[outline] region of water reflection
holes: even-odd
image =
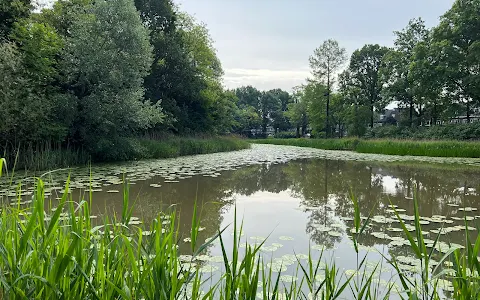
[[[386,233],[392,238],[404,236],[401,232],[389,230],[389,226],[398,229],[389,206],[394,204],[407,217],[413,215],[413,196],[418,196],[421,217],[430,217],[437,215],[446,217],[452,226],[462,224],[460,217],[464,216],[461,207],[480,208],[480,180],[480,170],[444,168],[433,165],[412,165],[346,160],[332,160],[315,158],[291,160],[287,162],[279,161],[273,156],[269,163],[244,166],[240,168],[220,171],[220,177],[210,173],[188,176],[175,183],[155,173],[155,166],[147,172],[142,168],[130,185],[130,194],[135,205],[133,215],[142,219],[147,226],[162,211],[174,209],[179,213],[180,249],[182,253],[190,253],[190,245],[181,241],[190,235],[191,218],[195,202],[199,205],[201,224],[205,229],[200,232],[199,240],[203,241],[234,221],[234,204],[244,223],[245,241],[254,242],[250,237],[270,237],[266,245],[283,244],[278,249],[265,251],[275,257],[310,252],[312,244],[325,245],[334,259],[339,258],[336,265],[344,269],[355,269],[356,263],[351,241],[351,218],[354,212],[351,199],[352,194],[358,199],[363,216],[371,215],[379,217],[367,230],[360,240],[362,245],[376,249],[384,255],[410,255],[408,247],[391,245],[392,239],[380,239],[376,233]],[[93,193],[92,212],[98,216],[120,214],[123,206],[122,193],[108,193],[108,189],[121,189],[120,185],[97,184],[105,190]],[[443,235],[441,240],[463,244],[464,232],[460,231]],[[217,256],[222,254],[217,244],[208,249],[208,255]],[[438,229],[442,224],[432,222],[422,227],[427,231]],[[73,199],[80,199],[87,194],[76,189],[72,194]],[[228,229],[224,238],[226,245],[232,245],[232,237]],[[368,259],[379,261],[382,256],[377,252],[371,252]],[[465,212],[469,217],[476,217],[477,211]],[[382,217],[390,218],[389,222],[381,222]],[[291,267],[287,273],[295,275]],[[118,170],[113,176],[122,176]],[[282,240],[281,236],[287,236],[292,238]],[[390,277],[381,277],[388,281]],[[434,238],[432,234],[426,238]]]
[[[479,184],[477,171],[444,170],[427,166],[417,168],[408,166],[349,161],[337,161],[318,159],[304,159],[282,164],[271,164],[255,165],[235,170],[225,171],[218,177],[195,176],[176,183],[165,183],[161,177],[155,177],[147,181],[138,181],[130,187],[130,194],[136,196],[135,215],[142,217],[147,223],[154,218],[159,211],[174,207],[181,213],[181,234],[188,237],[190,228],[190,219],[196,199],[202,208],[202,224],[206,228],[201,237],[205,238],[215,234],[218,228],[231,222],[233,218],[224,216],[230,212],[236,200],[240,206],[245,203],[252,214],[256,214],[262,203],[267,202],[268,211],[277,222],[260,223],[258,219],[253,221],[259,223],[252,227],[255,232],[247,232],[250,236],[267,234],[274,229],[282,222],[288,222],[293,210],[300,210],[304,219],[304,231],[292,233],[297,236],[306,234],[312,243],[321,244],[331,248],[342,240],[342,236],[333,236],[324,229],[334,226],[336,232],[349,234],[349,223],[347,219],[353,215],[353,207],[350,198],[353,193],[360,203],[363,214],[385,215],[389,205],[393,204],[405,210],[404,214],[413,215],[412,199],[415,193],[418,197],[421,215],[428,217],[435,215],[447,216],[462,215],[457,208],[446,204],[456,204],[460,206],[480,207],[480,197],[477,192]],[[94,208],[98,214],[102,214],[106,208],[110,211],[120,211],[122,205],[121,194],[94,193]],[[368,235],[361,242],[366,245],[385,244],[389,243]],[[370,232],[385,230],[385,224],[373,224]],[[276,207],[278,200],[290,202],[288,208]],[[160,184],[162,188],[151,188],[152,183]],[[430,224],[425,229],[435,228],[435,224]],[[462,234],[456,234],[455,238],[460,239]]]

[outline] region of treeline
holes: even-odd
[[[161,137],[166,134],[193,135],[206,133],[219,134],[230,132],[235,122],[233,111],[236,107],[235,94],[222,87],[223,70],[206,27],[184,12],[180,11],[171,0],[58,0],[49,8],[38,10],[30,0],[5,1],[0,7],[0,139],[1,153],[27,148],[34,152],[44,149],[79,149],[96,160],[119,160],[136,144],[131,142],[134,137]]]
[[[348,64],[345,50],[334,40],[325,41],[309,58],[313,77],[290,93],[278,89],[262,91],[250,86],[227,91],[222,84],[223,71],[211,38],[205,26],[181,10],[170,0],[58,0],[48,9],[37,10],[30,0],[7,1],[0,6],[0,146],[2,155],[26,148],[33,154],[47,148],[79,151],[96,160],[115,160],[132,157],[125,155],[138,145],[135,139],[142,137],[158,139],[170,134],[183,135],[221,134],[232,133],[261,136],[286,131],[297,137],[309,132],[318,137],[364,136],[369,127],[373,127],[383,109],[393,101],[397,101],[401,114],[399,124],[413,128],[428,122],[447,121],[454,116],[465,115],[468,122],[480,101],[480,2],[476,0],[457,0],[435,28],[427,29],[422,19],[412,20],[405,29],[397,32],[393,49],[377,45],[366,45],[353,53]]]
[[[297,129],[297,136],[306,134],[308,127],[316,137],[364,136],[380,119],[380,115],[389,104],[395,101],[398,105],[397,116],[386,116],[382,123],[412,128],[423,125],[433,125],[447,123],[454,117],[463,116],[463,121],[469,123],[475,110],[480,108],[480,0],[457,0],[451,9],[440,18],[440,24],[429,30],[421,19],[414,19],[402,30],[395,32],[396,38],[392,48],[376,45],[366,45],[354,52],[348,61],[345,50],[334,40],[328,40],[315,50],[309,61],[313,76],[303,85],[296,88],[292,95],[292,102],[284,114],[292,126]],[[271,123],[275,122],[272,116]]]

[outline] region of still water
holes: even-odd
[[[267,261],[274,261],[269,266],[274,272],[282,271],[284,282],[300,277],[296,264],[290,262],[293,254],[304,260],[310,251],[313,258],[318,259],[322,250],[324,263],[335,263],[342,273],[350,276],[356,268],[357,260],[352,241],[353,211],[351,194],[358,199],[364,217],[370,214],[374,219],[360,240],[361,246],[360,257],[368,256],[368,264],[364,272],[372,272],[376,264],[382,261],[382,257],[399,257],[406,272],[415,272],[417,267],[415,260],[409,260],[410,252],[392,208],[396,207],[405,223],[412,225],[413,197],[417,196],[426,239],[434,239],[440,230],[442,245],[436,250],[439,254],[448,250],[450,243],[463,245],[465,237],[461,227],[465,214],[474,226],[480,215],[480,176],[479,159],[461,159],[406,158],[390,156],[372,155],[268,145],[253,145],[252,149],[228,153],[213,154],[165,160],[146,161],[94,167],[90,170],[80,168],[69,171],[72,177],[71,192],[74,199],[80,199],[88,185],[93,185],[93,213],[99,217],[122,212],[122,177],[130,182],[130,196],[135,205],[133,214],[148,225],[160,211],[175,208],[180,217],[180,251],[186,255],[190,254],[190,245],[182,239],[190,236],[191,217],[196,200],[201,211],[201,230],[199,240],[204,241],[221,229],[228,227],[223,235],[226,245],[232,245],[232,228],[236,211],[238,222],[243,221],[242,243],[256,244],[266,239],[263,251]],[[206,251],[202,269],[207,274],[221,273],[221,248],[214,242]],[[62,171],[43,176],[50,184],[47,191],[52,199],[60,192],[67,174]],[[395,279],[391,268],[386,262],[377,268],[376,280],[383,285]],[[3,187],[0,194],[7,195],[12,192]],[[478,232],[472,227],[472,235]],[[28,196],[28,187],[24,193]]]

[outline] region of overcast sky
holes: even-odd
[[[176,0],[184,10],[206,24],[209,29],[225,71],[224,84],[230,88],[246,85],[252,85],[263,90],[281,88],[290,91],[292,87],[301,84],[309,74],[308,58],[323,41],[330,38],[338,40],[341,46],[346,48],[349,55],[356,49],[368,43],[392,46],[394,37],[393,31],[403,29],[411,18],[422,17],[429,27],[437,25],[440,16],[452,6],[454,0]]]

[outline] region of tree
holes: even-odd
[[[412,19],[406,28],[401,31],[394,32],[397,37],[394,44],[394,48],[386,55],[382,72],[382,80],[386,82],[386,85],[384,97],[397,101],[401,104],[409,108],[409,125],[413,126],[413,117],[416,103],[418,99],[414,89],[414,78],[411,71],[412,63],[414,60],[414,50],[418,43],[426,40],[429,34],[422,19]]]
[[[66,84],[71,87],[70,92],[77,98],[76,117],[71,135],[74,141],[86,145],[88,149],[102,159],[109,159],[114,157],[102,157],[106,154],[115,155],[120,138],[152,126],[160,122],[163,116],[159,107],[143,101],[143,78],[147,75],[152,59],[152,50],[149,43],[147,30],[143,26],[132,0],[113,0],[111,1],[97,1],[87,7],[87,13],[78,16],[71,27],[71,35],[67,40],[65,53],[63,59],[62,71],[66,74]]]
[[[0,63],[2,71],[0,99],[3,121],[0,130],[3,139],[9,139],[16,148],[20,142],[30,143],[56,141],[63,141],[67,135],[69,122],[72,118],[69,111],[71,102],[68,95],[62,95],[55,85],[58,78],[57,60],[63,46],[61,38],[52,27],[46,24],[36,22],[29,18],[20,20],[14,24],[10,34],[10,41],[1,45],[3,59]]]
[[[0,4],[0,42],[8,38],[13,28],[14,23],[29,16],[33,8],[31,0],[2,0]]]
[[[326,86],[316,81],[308,81],[306,85],[303,87],[302,100],[306,105],[307,109],[307,113],[309,122],[312,128],[312,134],[315,136],[319,136],[321,132],[325,130],[326,117],[325,112],[327,104],[325,95],[329,89]]]
[[[262,92],[255,88],[251,86],[240,87],[234,90],[237,98],[237,105],[240,111],[238,118],[239,126],[238,133],[250,135],[251,131],[259,129],[262,125],[263,120],[262,115],[261,104]]]
[[[384,57],[389,50],[388,49],[377,44],[373,45],[369,44],[356,51],[352,54],[349,67],[352,84],[359,88],[362,96],[365,100],[365,104],[370,108],[370,127],[373,128],[374,120],[374,109],[381,110],[383,109],[385,104],[382,98],[381,93],[383,86],[383,82],[380,80],[379,73]]]
[[[440,23],[434,30],[434,44],[437,49],[437,53],[439,62],[439,71],[446,80],[445,85],[450,97],[454,97],[465,104],[466,113],[468,122],[470,122],[471,107],[480,104],[480,2],[476,0],[457,0],[449,11],[442,16]]]
[[[262,120],[260,116],[253,106],[247,106],[245,107],[239,108],[239,112],[236,118],[237,123],[236,130],[237,133],[249,136],[251,135],[251,129],[257,129],[262,125]]]
[[[236,89],[235,92],[238,98],[238,106],[242,108],[243,107],[252,106],[255,110],[260,111],[260,99],[262,95],[262,93],[257,89],[251,86],[244,86],[246,87],[241,87]]]
[[[410,70],[410,75],[412,79],[412,94],[415,95],[419,112],[419,125],[421,125],[424,120],[425,116],[429,118],[432,125],[436,124],[437,120],[444,112],[444,102],[442,98],[443,80],[441,72],[439,72],[439,62],[437,53],[438,49],[433,45],[431,33],[425,40],[418,42],[414,49]]]
[[[342,97],[345,107],[345,121],[347,128],[348,135],[353,136],[363,136],[366,132],[368,124],[371,119],[369,106],[365,104],[364,94],[359,86],[353,82],[351,74],[349,70],[346,70],[339,75],[339,96]]]
[[[266,137],[267,131],[267,126],[271,124],[272,118],[275,112],[280,110],[281,106],[281,102],[276,91],[275,90],[271,90],[266,92],[262,92],[260,99],[260,115],[262,119],[262,133],[264,137]]]
[[[292,97],[294,102],[288,104],[287,111],[284,112],[284,114],[292,125],[296,127],[296,134],[297,138],[306,134],[306,130],[308,125],[307,108],[306,102],[304,100],[303,95],[304,91],[302,86],[298,87],[295,87]],[[301,133],[299,132],[301,128]]]
[[[336,73],[346,61],[346,49],[340,47],[337,41],[329,39],[322,44],[319,48],[315,49],[314,54],[309,59],[311,69],[314,76],[314,80],[316,80],[320,83],[326,85],[327,89],[326,94],[327,99],[326,104],[325,133],[327,138],[331,135],[330,124],[330,96],[332,92],[332,87],[334,83],[334,78]]]
[[[280,89],[275,89],[271,91],[275,96],[278,100],[280,105],[279,105],[277,110],[271,112],[272,125],[274,128],[276,134],[278,130],[285,131],[289,129],[290,125],[287,117],[286,119],[285,112],[287,111],[289,103],[292,101],[291,97],[289,93]]]

